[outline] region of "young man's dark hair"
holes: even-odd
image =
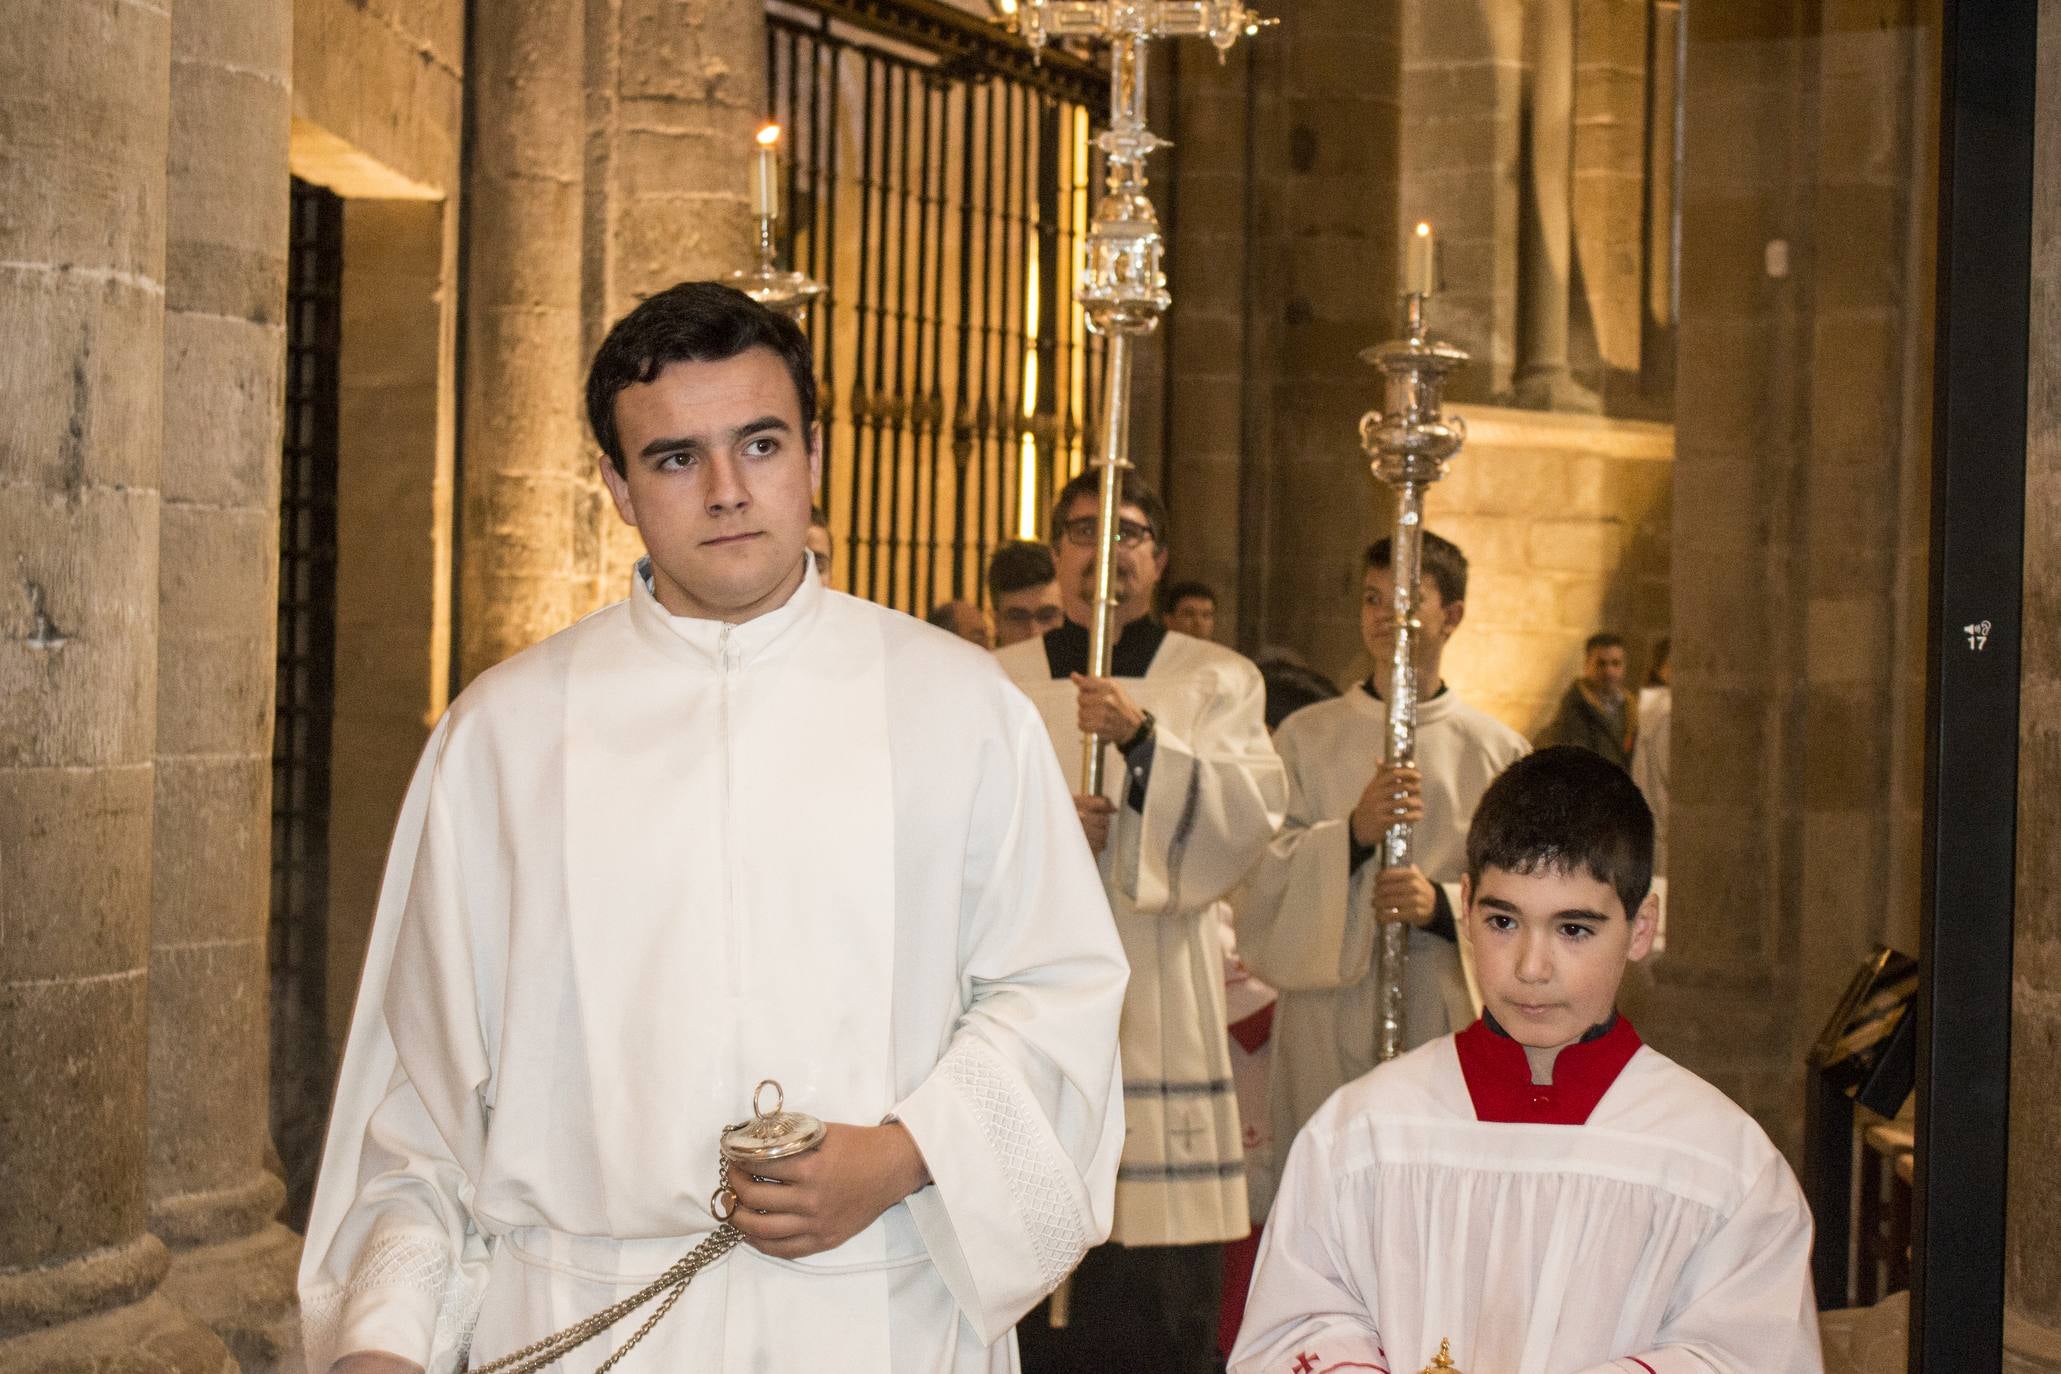
[[[1163,502],[1157,494],[1132,472],[1126,471],[1122,476],[1120,504],[1135,505],[1144,515],[1155,545],[1163,552],[1167,546],[1167,513]],[[1063,538],[1062,523],[1070,507],[1083,496],[1099,501],[1101,476],[1098,469],[1091,467],[1083,470],[1061,489],[1052,508],[1050,538],[1053,545],[1058,545]]]
[[[1206,583],[1196,580],[1188,580],[1174,584],[1163,593],[1162,602],[1164,609],[1170,611],[1179,606],[1182,601],[1197,598],[1208,601],[1213,608],[1217,605],[1218,599],[1213,589]]]
[[[1599,632],[1588,637],[1584,644],[1584,656],[1591,654],[1600,649],[1611,648],[1625,648],[1625,642],[1622,636],[1613,632]]]
[[[1655,641],[1652,660],[1648,671],[1647,686],[1664,686],[1666,682],[1662,675],[1669,665],[1671,650],[1671,636],[1662,636]]]
[[[1447,606],[1465,601],[1468,581],[1468,561],[1457,545],[1425,529],[1421,535],[1421,566],[1423,574],[1430,577],[1439,591],[1441,599]],[[1365,554],[1365,567],[1369,569],[1388,569],[1392,562],[1392,538],[1382,537],[1369,546]]]
[[[594,359],[587,378],[586,401],[589,422],[599,446],[619,473],[627,469],[615,421],[615,398],[628,387],[653,381],[667,365],[677,362],[711,362],[727,360],[758,346],[768,348],[783,361],[798,394],[802,434],[798,438],[806,444],[813,431],[818,404],[809,340],[789,317],[761,306],[735,289],[713,282],[684,282],[650,297],[611,328]]]
[[[1651,888],[1655,829],[1651,810],[1629,775],[1615,764],[1579,746],[1556,746],[1529,755],[1508,767],[1485,792],[1468,831],[1466,861],[1470,886],[1478,887],[1485,870],[1492,868],[1519,875],[1584,872],[1616,890],[1628,919],[1635,915]]]
[[[1050,547],[1033,541],[1015,540],[999,545],[991,556],[986,575],[986,582],[991,598],[999,598],[1007,594],[1045,585],[1057,578],[1056,564]]]

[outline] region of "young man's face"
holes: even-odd
[[[631,385],[615,398],[615,415],[627,471],[619,474],[604,456],[601,470],[623,520],[638,529],[651,558],[656,599],[674,614],[741,622],[782,605],[800,583],[819,455],[812,436],[801,432],[799,397],[783,362],[772,350],[760,347],[718,362],[671,362],[650,383]]]
[[[1206,596],[1185,596],[1169,610],[1166,620],[1168,629],[1204,640],[1214,639],[1215,602]]]
[[[1001,594],[994,600],[998,647],[1006,647],[1044,634],[1060,625],[1065,618],[1059,583],[1056,579],[1041,585]]]
[[[1093,533],[1076,543],[1083,521],[1093,522],[1099,513],[1097,498],[1084,493],[1073,500],[1054,534],[1058,581],[1068,614],[1085,625],[1092,616],[1097,556]],[[1146,514],[1136,504],[1124,503],[1119,510],[1120,522],[1146,534],[1127,547],[1120,541],[1113,564],[1120,619],[1124,624],[1144,614],[1150,608],[1152,592],[1166,566],[1167,554],[1150,534]]]
[[[1363,643],[1377,666],[1376,682],[1386,680],[1380,669],[1391,663],[1395,636],[1395,617],[1393,607],[1395,580],[1392,568],[1370,568],[1364,573],[1361,624]],[[1445,645],[1464,617],[1465,602],[1445,603],[1434,578],[1427,574],[1420,580],[1418,617],[1421,627],[1416,640],[1418,671],[1436,673]],[[1435,688],[1435,682],[1425,681],[1419,684],[1427,692]]]
[[[1614,697],[1622,692],[1626,674],[1626,652],[1622,646],[1602,646],[1586,653],[1583,677],[1600,696]]]
[[[1650,894],[1630,921],[1615,890],[1583,868],[1567,874],[1548,870],[1522,875],[1491,867],[1483,871],[1478,885],[1463,885],[1463,908],[1485,1006],[1516,1041],[1531,1048],[1558,1048],[1572,1043],[1611,1015],[1627,962],[1643,959],[1652,946],[1657,916],[1657,899]]]

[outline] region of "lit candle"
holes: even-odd
[[[1406,241],[1403,290],[1405,294],[1429,296],[1436,292],[1436,237],[1429,222],[1419,222]]]
[[[754,214],[761,218],[770,219],[777,218],[779,211],[777,146],[781,131],[779,124],[767,124],[756,133],[757,152],[753,182]]]

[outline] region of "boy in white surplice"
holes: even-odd
[[[1486,1007],[1481,1021],[1385,1064],[1341,1089],[1314,1116],[1292,1148],[1258,1262],[1230,1374],[1321,1374],[1328,1370],[1420,1369],[1449,1341],[1454,1366],[1490,1374],[1817,1374],[1822,1369],[1809,1268],[1811,1217],[1787,1164],[1754,1121],[1709,1084],[1650,1049],[1613,1007],[1626,966],[1650,950],[1658,912],[1650,891],[1653,819],[1636,788],[1619,767],[1581,748],[1556,747],[1514,763],[1483,796],[1468,835],[1463,914]]]
[[[605,483],[648,549],[626,597],[485,673],[456,700],[428,743],[396,831],[307,1234],[300,1285],[310,1374],[438,1374],[510,1355],[636,1293],[711,1236],[720,1132],[748,1115],[759,1079],[777,1079],[789,1106],[831,1123],[820,1146],[730,1175],[739,1245],[701,1273],[617,1368],[621,1374],[825,1370],[897,1374],[1008,1374],[1017,1367],[1012,1324],[1107,1233],[1123,1129],[1115,1042],[1126,969],[1090,852],[1036,712],[981,650],[902,615],[826,589],[804,546],[820,465],[810,344],[794,323],[724,286],[694,282],[654,295],[614,327],[594,359],[587,396]],[[552,1368],[593,1369],[629,1344],[657,1298]]]

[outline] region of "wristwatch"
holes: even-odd
[[[1130,737],[1118,746],[1121,753],[1129,755],[1153,737],[1156,725],[1156,717],[1149,709],[1143,712],[1143,720]]]

